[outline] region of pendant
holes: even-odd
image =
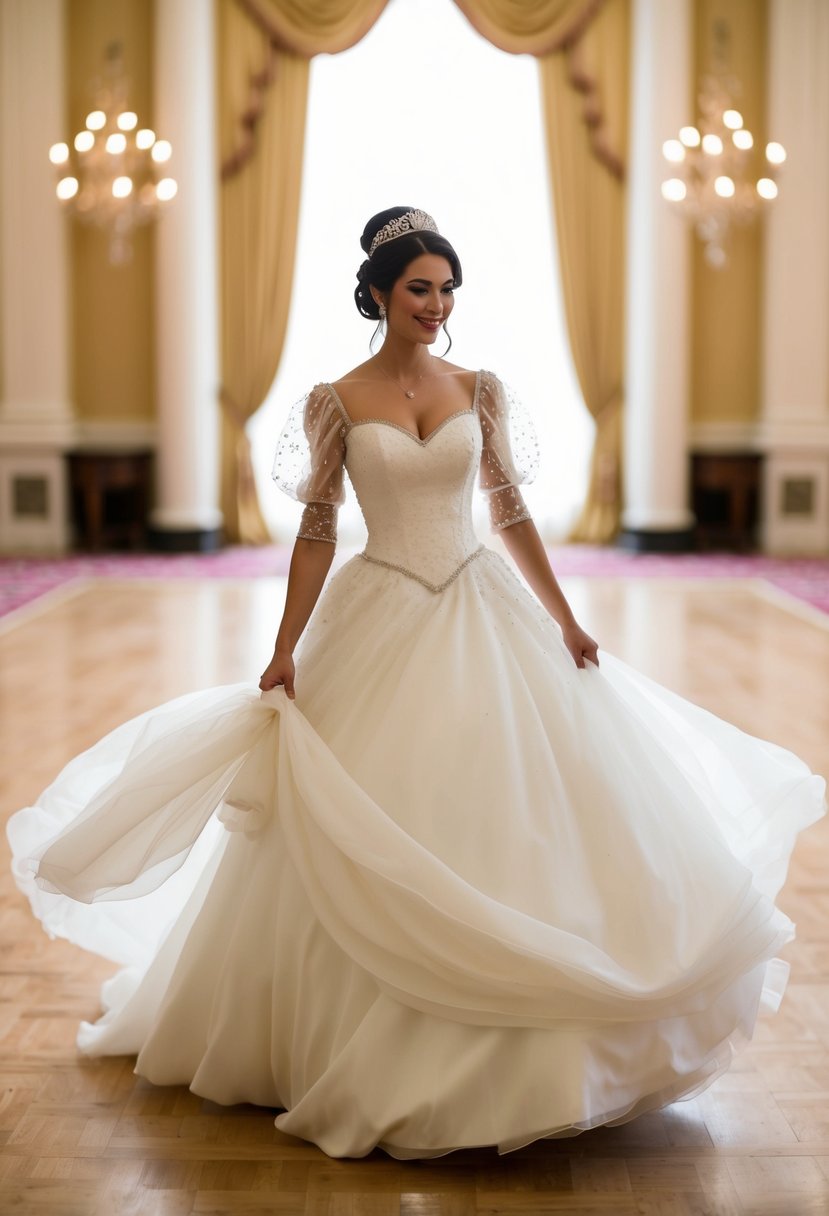
[[[408,390],[405,393],[406,397],[410,399],[414,397],[414,393],[412,391]]]

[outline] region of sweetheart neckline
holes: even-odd
[[[461,416],[474,414],[474,408],[468,408],[454,413],[443,420],[423,439],[416,435],[407,428],[391,420],[379,418],[369,419],[359,419],[351,423],[350,430],[360,426],[372,424],[388,426],[401,432],[422,447],[426,447],[437,433],[443,429],[448,423]]]
[[[460,416],[476,414],[482,376],[480,369],[476,373],[474,392],[471,406],[464,409],[456,411],[445,418],[427,435],[423,438],[409,429],[390,419],[379,418],[351,419],[337,391],[330,382],[325,382],[325,386],[330,390],[343,418],[348,425],[349,430],[357,426],[364,425],[371,423],[389,426],[401,431],[421,446],[426,446],[431,440],[447,423]]]

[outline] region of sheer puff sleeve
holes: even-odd
[[[292,407],[278,441],[272,472],[273,479],[286,494],[305,505],[297,537],[337,543],[337,511],[345,500],[344,471],[346,422],[334,397],[325,384],[318,384]]]
[[[539,457],[537,437],[531,417],[519,398],[491,372],[482,371],[478,406],[483,442],[479,476],[479,488],[487,495],[491,528],[495,532],[532,517],[517,486],[533,482],[538,471]]]

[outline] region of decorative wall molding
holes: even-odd
[[[131,451],[157,447],[157,422],[149,419],[68,419],[58,422],[41,423],[35,420],[19,421],[0,416],[0,452],[7,453],[12,450],[47,450],[64,452],[78,448],[96,448],[106,451]]]
[[[712,420],[692,423],[689,435],[689,450],[695,453],[713,453],[754,452],[762,450],[759,446],[757,422],[753,421],[727,421]]]
[[[70,417],[58,420],[17,419],[0,415],[0,452],[4,453],[15,448],[31,450],[65,450],[72,446],[75,440],[75,420]]]
[[[155,420],[135,419],[76,419],[74,447],[95,448],[107,451],[114,450],[132,451],[150,448],[155,449],[158,441],[158,426]]]
[[[690,450],[694,452],[756,452],[769,454],[790,451],[829,452],[829,421],[796,419],[786,420],[778,417],[743,421],[710,421],[693,423],[690,432]]]
[[[792,450],[800,450],[829,452],[829,417],[822,419],[789,419],[771,416],[762,420],[758,425],[758,441],[762,450],[770,453]]]

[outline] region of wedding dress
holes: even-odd
[[[486,494],[496,531],[528,517],[519,486],[534,476],[536,457],[528,418],[495,375],[479,372],[473,401],[423,438],[386,418],[351,420],[332,386],[321,383],[292,411],[280,440],[274,476],[305,507],[299,535],[333,543],[347,473],[367,523],[367,546],[329,578],[297,650],[296,699],[246,683],[188,694],[127,722],[68,764],[34,807],[17,812],[9,824],[16,877],[45,928],[123,965],[103,989],[104,1016],[78,1032],[83,1053],[137,1055],[136,1071],[158,1085],[183,1085],[221,1104],[248,1102],[281,1109],[276,1125],[336,1156],[361,1156],[379,1145],[396,1158],[428,1157],[466,1146],[496,1145],[502,1153],[541,1138],[623,1121],[708,1087],[752,1035],[759,1012],[778,1006],[789,972],[777,952],[794,937],[794,925],[775,904],[798,832],[825,813],[825,782],[789,751],[738,730],[601,651],[600,664],[577,668],[554,621],[505,560],[477,538],[471,519],[475,484]]]

